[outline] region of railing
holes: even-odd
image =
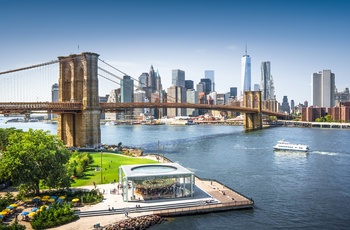
[[[233,111],[245,113],[259,113],[258,109],[254,108],[239,107],[230,105],[213,105],[203,104],[181,103],[147,103],[133,102],[131,103],[99,103],[101,111],[114,111],[123,109],[142,108],[182,108],[205,109],[212,110],[229,111]],[[47,111],[49,110],[53,112],[72,111],[79,111],[83,110],[83,104],[80,102],[0,102],[0,113],[21,113],[35,111]],[[268,111],[262,111],[262,113],[269,115],[282,116],[284,115],[279,113]]]
[[[153,211],[153,213],[158,215],[165,216],[183,215],[185,213],[197,213],[206,212],[221,211],[228,210],[252,208],[254,203],[250,201],[238,201],[234,202],[230,202],[215,204],[206,204],[198,206],[186,207],[180,208],[176,208],[163,210]]]
[[[82,103],[72,102],[1,102],[0,105],[0,113],[9,113],[24,112],[39,111],[41,110],[46,111],[50,110],[55,111],[74,111],[81,110],[82,108]]]
[[[100,103],[100,105],[101,109],[106,110],[113,110],[123,108],[185,108],[202,109],[215,110],[230,111],[234,111],[248,113],[257,113],[258,111],[259,110],[253,108],[239,107],[234,106],[230,105],[215,105],[203,104],[181,103],[174,103],[170,102],[164,103],[151,103],[135,102],[132,102],[128,103]]]

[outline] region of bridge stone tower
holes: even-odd
[[[75,102],[82,103],[82,110],[75,113],[60,113],[58,116],[58,136],[67,146],[82,147],[98,147],[101,142],[100,119],[100,113],[98,87],[98,79],[97,75],[98,65],[98,54],[87,52],[80,54],[75,54],[64,57],[58,57],[60,64],[59,89],[59,102]]]
[[[262,106],[261,95],[261,91],[245,91],[244,94],[243,101],[244,107],[256,109],[258,109],[258,113],[245,113],[244,120],[244,126],[245,130],[249,131],[253,130],[262,129]]]

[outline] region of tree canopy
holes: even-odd
[[[51,188],[68,188],[70,185],[70,174],[66,166],[69,160],[70,152],[64,146],[62,141],[55,135],[50,135],[48,131],[28,129],[30,130],[26,132],[12,132],[8,137],[8,141],[5,152],[4,150],[0,159],[0,174],[1,178],[9,179],[22,190],[30,191],[38,193],[39,191],[40,180],[44,186]]]
[[[5,128],[7,129],[0,128],[0,152],[4,151],[5,150],[7,145],[8,145],[8,139],[11,134],[15,132],[23,132],[22,130],[13,128],[13,127],[9,128]]]

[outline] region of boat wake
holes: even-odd
[[[308,153],[315,154],[325,155],[332,156],[338,156],[339,154],[340,153],[333,152],[319,151],[311,151]]]

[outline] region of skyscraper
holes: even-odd
[[[212,85],[212,83],[210,79],[208,78],[203,78],[199,80],[201,81],[200,82],[204,83],[204,91],[207,95],[208,94],[213,91],[211,87]]]
[[[290,114],[290,108],[288,100],[288,97],[287,96],[283,96],[283,100],[281,106],[280,105],[280,110],[287,113],[288,114]]]
[[[247,47],[246,45],[245,54],[241,59],[241,63],[242,79],[242,90],[241,94],[243,95],[243,92],[246,91],[251,91],[251,59],[249,55],[247,53]]]
[[[167,90],[167,101],[170,103],[185,103],[186,101],[186,91],[185,87],[177,86],[170,86]],[[168,108],[167,110],[167,114],[169,117],[182,116],[186,116],[186,109],[184,108]]]
[[[194,82],[191,80],[185,80],[185,87],[187,90],[190,89],[194,89]]]
[[[59,100],[59,87],[58,83],[54,83],[51,88],[51,94],[52,102],[58,102]],[[52,114],[52,116],[50,112],[48,114],[48,120],[51,120],[53,118],[57,118],[57,115],[56,114]]]
[[[148,82],[147,86],[151,88],[153,93],[154,89],[155,91],[157,87],[156,84],[156,71],[155,73],[154,69],[152,64],[149,71]]]
[[[262,100],[270,100],[274,99],[274,90],[273,81],[271,73],[271,63],[268,61],[261,63],[261,80],[260,89],[262,92],[261,91]]]
[[[139,84],[138,88],[141,89],[145,89],[143,88],[147,87],[148,83],[149,74],[145,72],[143,73],[139,76]]]
[[[312,78],[312,98],[313,106],[323,107],[327,108],[332,107],[334,107],[334,103],[335,83],[335,74],[330,71],[332,70],[322,70],[324,71],[320,71],[317,73],[313,73]]]
[[[185,71],[184,71],[177,69],[176,70],[172,70],[172,85],[175,86],[180,86],[185,87]]]
[[[121,102],[133,102],[133,94],[134,82],[131,78],[130,76],[125,75],[121,81],[120,79],[121,93]]]
[[[215,77],[214,70],[205,70],[205,73],[204,78],[207,78],[211,80],[211,91],[215,91],[215,83],[214,81]]]
[[[237,87],[230,87],[230,97],[237,97]]]
[[[156,72],[156,89],[154,90],[158,91],[163,90],[162,87],[161,79],[158,69]]]

